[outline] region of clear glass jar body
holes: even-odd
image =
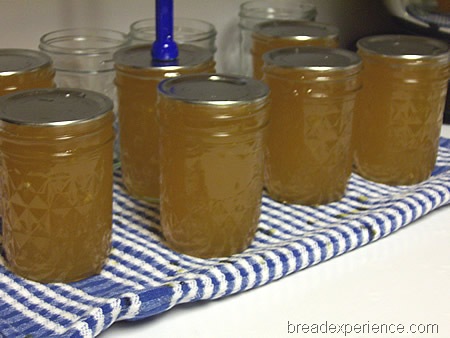
[[[265,65],[264,81],[271,87],[270,123],[268,129],[266,152],[265,187],[270,197],[281,202],[308,205],[324,204],[339,200],[344,195],[352,167],[351,136],[355,100],[361,85],[359,74],[360,67],[342,69],[330,67],[326,70],[298,67],[282,67],[275,65]]]
[[[109,97],[114,102],[114,106],[117,107],[116,92],[114,84],[115,73],[114,69],[113,54],[119,49],[129,44],[129,39],[127,35],[121,32],[107,29],[87,28],[74,28],[55,31],[44,34],[40,39],[39,49],[47,54],[52,58],[56,72],[55,81],[57,86],[63,88],[78,88],[95,91],[103,94]],[[116,133],[114,165],[119,167],[119,144],[120,132],[118,127],[117,112],[116,115],[115,127]]]
[[[252,103],[238,104],[200,104],[175,100],[168,96],[162,95],[160,90],[158,109],[161,137],[161,196],[160,205],[162,230],[168,245],[178,252],[201,258],[230,256],[246,249],[253,239],[259,221],[263,184],[264,152],[265,131],[268,120],[267,99]]]
[[[257,79],[261,79],[263,75],[263,55],[270,50],[288,47],[316,46],[336,48],[339,46],[338,31],[336,27],[314,22],[306,22],[286,20],[282,21],[275,21],[257,25],[254,29],[252,36],[252,45],[251,50],[253,69],[253,76]]]
[[[55,72],[51,59],[43,53],[37,51],[20,49],[0,49],[0,97],[18,90],[23,90],[35,88],[51,88],[55,86],[54,80]]]
[[[75,124],[43,126],[25,125],[0,122],[0,147],[1,155],[0,170],[1,200],[3,212],[3,245],[7,266],[15,273],[29,279],[41,282],[70,282],[82,279],[100,272],[109,253],[111,242],[112,220],[112,168],[111,163],[113,155],[113,115],[112,111],[98,119]]]
[[[422,182],[430,176],[436,161],[449,75],[448,56],[411,58],[391,57],[359,49],[359,53],[365,66],[362,73],[363,89],[358,97],[355,115],[354,142],[354,164],[356,172],[367,179],[390,185],[408,185]]]
[[[240,59],[240,75],[253,76],[253,65],[251,52],[252,42],[252,34],[255,26],[263,22],[274,20],[293,20],[314,21],[316,17],[317,13],[316,7],[312,4],[306,2],[295,0],[253,0],[242,3],[240,7],[239,18],[240,42],[239,41]]]
[[[178,43],[194,45],[208,50],[214,54],[216,51],[216,46],[215,41],[217,32],[213,24],[203,20],[174,17],[174,40]],[[153,43],[156,38],[156,22],[154,18],[148,18],[146,19],[138,20],[130,25],[130,30],[129,34],[132,44],[144,44]]]
[[[120,64],[116,64],[116,77],[115,82],[117,87],[119,119],[121,134],[120,142],[121,166],[123,181],[129,193],[137,198],[157,202],[160,196],[159,183],[160,164],[159,159],[159,129],[156,118],[157,85],[163,79],[185,74],[206,73],[213,73],[215,69],[215,63],[212,58],[199,64],[186,67],[155,67],[141,68]],[[185,48],[180,45],[180,49]]]

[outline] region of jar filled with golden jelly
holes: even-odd
[[[352,164],[351,139],[353,115],[356,96],[361,88],[360,74],[362,62],[356,53],[337,48],[315,47],[289,47],[268,52],[264,56],[264,81],[270,86],[271,94],[270,123],[268,129],[266,148],[265,185],[270,197],[281,202],[309,205],[324,204],[339,200],[345,192],[348,180],[351,174]]]
[[[263,184],[263,148],[268,117],[268,89],[265,84],[255,79],[215,74],[188,75],[163,81],[159,86],[158,116],[161,134],[161,195],[160,206],[162,230],[168,245],[175,250],[185,254],[204,258],[227,256],[241,252],[248,247],[254,236],[259,221]]]
[[[275,20],[258,24],[254,29],[252,36],[252,45],[251,52],[253,59],[253,76],[258,79],[261,79],[263,74],[263,54],[274,49],[287,47],[300,46],[319,46],[336,48],[339,44],[338,37],[339,32],[337,27],[330,25],[321,23],[305,21],[285,20]]]
[[[25,49],[0,49],[0,96],[5,95],[18,90],[23,90],[35,88],[48,88],[55,87],[54,80],[55,72],[51,58],[42,52]]]
[[[117,87],[120,139],[121,166],[124,183],[129,193],[137,198],[152,201],[159,201],[159,129],[156,118],[156,107],[157,87],[159,82],[164,79],[178,76],[183,74],[202,73],[212,73],[216,70],[212,52],[205,49],[191,45],[178,45],[179,55],[177,60],[170,62],[158,62],[151,59],[151,44],[133,46],[119,50],[114,56],[116,72],[116,78],[115,82]]]
[[[113,113],[113,102],[104,95],[89,91],[74,89],[37,89],[17,92],[0,97],[0,185],[3,216],[3,247],[7,266],[15,273],[23,277],[40,282],[70,282],[82,279],[100,272],[110,250],[112,223],[112,205]]]
[[[362,59],[364,67],[362,72],[363,88],[358,98],[355,114],[354,147],[354,163],[356,172],[367,179],[391,185],[408,185],[418,183],[427,179],[435,166],[449,76],[449,48],[448,43],[425,37],[401,35],[369,36],[358,41],[358,52]]]

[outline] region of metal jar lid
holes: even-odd
[[[269,37],[298,40],[308,40],[322,38],[337,38],[339,33],[337,27],[320,23],[304,21],[286,20],[272,20],[274,21],[269,21],[256,25],[254,30],[255,36],[264,38],[265,37]]]
[[[32,50],[24,49],[0,49],[0,76],[7,76],[29,72],[35,71],[48,66],[52,65],[52,61],[50,57],[42,52]]]
[[[375,54],[385,57],[394,58],[414,60],[423,59],[440,59],[448,61],[449,53],[449,47],[447,43],[431,38],[418,36],[402,35],[378,35],[376,36],[371,36],[360,39],[357,43],[358,49],[368,53]]]
[[[113,110],[113,101],[106,96],[97,92],[79,89],[70,89],[58,88],[56,89],[34,89],[17,92],[0,97],[0,121],[6,122],[19,125],[40,126],[60,126],[78,124],[100,118]]]
[[[197,74],[193,75],[185,75],[165,80],[160,83],[158,88],[160,93],[172,99],[195,104],[210,105],[219,105],[224,106],[245,104],[261,102],[267,98],[269,91],[268,86],[262,82],[252,78],[229,75],[217,74]]]
[[[305,69],[317,71],[340,70],[349,70],[353,69],[358,70],[361,68],[361,59],[356,53],[342,49],[337,48],[317,47],[312,47],[307,46],[303,47],[290,47],[272,50],[263,55],[264,62],[266,66],[274,65],[278,67],[286,68]]]
[[[147,44],[143,45],[137,45],[120,49],[115,53],[113,58],[116,65],[139,69],[165,68],[176,69],[194,67],[213,60],[213,54],[208,50],[194,45],[182,44],[178,45],[179,55],[176,61],[170,62],[162,62],[158,63],[153,60],[151,54],[151,44]]]

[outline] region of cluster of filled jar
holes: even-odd
[[[314,21],[316,14],[314,6],[287,0],[272,8],[270,1],[252,1],[242,4],[240,14],[241,43],[241,74],[220,74],[215,71],[215,27],[208,22],[194,19],[175,19],[175,37],[179,50],[178,59],[167,63],[153,60],[150,52],[155,30],[154,20],[147,19],[132,23],[129,34],[106,30],[75,29],[52,32],[41,37],[40,50],[0,49],[0,180],[3,247],[6,261],[10,269],[21,276],[42,282],[71,282],[99,273],[107,259],[111,244],[113,170],[119,170],[128,193],[134,198],[159,204],[161,225],[166,245],[177,252],[203,258],[227,256],[242,252],[250,245],[258,225],[263,194],[279,202],[312,206],[339,201],[344,194],[352,172],[377,183],[394,185],[417,184],[429,178],[435,164],[448,81],[449,51],[447,43],[425,37],[401,35],[368,36],[358,41],[357,52],[339,48],[339,27]]]

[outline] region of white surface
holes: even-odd
[[[102,334],[101,338],[131,337],[136,338],[151,337],[247,337],[329,337],[342,338],[345,334],[308,334],[288,332],[288,322],[298,324],[380,324],[402,324],[408,331],[411,324],[438,324],[439,332],[434,334],[349,334],[345,337],[361,338],[392,337],[450,338],[450,205],[447,205],[383,239],[318,265],[296,273],[260,288],[218,300],[178,306],[158,316],[137,322],[118,322]],[[442,136],[450,137],[450,126],[443,126]]]
[[[450,205],[436,211],[387,238],[314,267],[309,268],[257,289],[219,300],[179,306],[161,315],[138,322],[119,322],[101,334],[101,338],[132,337],[285,337],[290,336],[313,337],[345,337],[341,334],[316,334],[288,333],[288,321],[295,324],[381,324],[439,324],[439,334],[417,335],[402,334],[398,335],[367,334],[356,336],[360,338],[393,337],[441,337],[450,338]],[[87,26],[117,29],[126,32],[130,24],[137,20],[153,16],[154,1],[147,0],[0,0],[0,48],[37,48],[39,37],[44,33],[63,28]],[[202,18],[213,23],[219,32],[217,61],[219,71],[232,71],[236,69],[237,55],[237,16],[240,0],[175,0],[176,15],[194,18]],[[342,45],[348,45],[361,35],[389,31],[389,21],[384,15],[378,1],[368,0],[347,0],[343,1],[311,0],[317,5],[319,13],[317,20],[336,24],[341,28]],[[444,126],[443,135],[450,138],[450,127]]]

